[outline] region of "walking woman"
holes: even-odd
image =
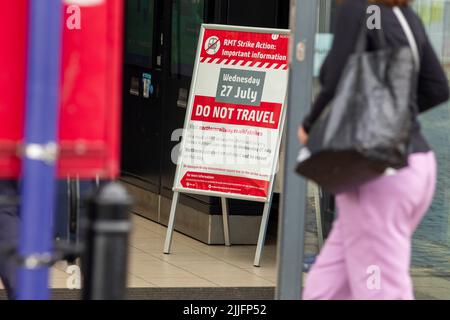
[[[433,152],[421,133],[420,126],[417,118],[418,114],[441,104],[449,99],[448,81],[439,61],[431,45],[422,22],[409,6],[410,0],[340,0],[338,4],[333,46],[321,70],[320,78],[322,89],[310,112],[299,129],[299,139],[305,145],[308,140],[308,133],[326,107],[333,99],[341,76],[349,58],[355,50],[361,22],[369,17],[366,12],[368,4],[377,4],[380,9],[381,26],[388,46],[393,48],[409,46],[409,42],[400,22],[393,10],[393,6],[398,6],[409,24],[419,51],[420,65],[416,98],[412,100],[412,107],[415,112],[408,162],[408,166],[392,175],[384,175],[350,191],[336,195],[338,215],[331,232],[315,264],[308,275],[304,291],[304,299],[414,299],[412,281],[409,273],[411,254],[412,236],[432,202],[436,181],[436,160]],[[367,51],[379,50],[379,37],[371,31],[367,33]]]

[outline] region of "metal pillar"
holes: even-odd
[[[62,23],[62,0],[30,0],[28,35],[28,48],[26,102],[25,139],[23,166],[22,201],[19,252],[23,263],[18,272],[18,299],[37,300],[48,299],[50,294],[48,287],[48,264],[51,260],[53,239],[52,221],[55,201],[55,163],[57,151],[56,143],[60,81],[60,62]]]
[[[314,44],[315,40],[317,11],[317,0],[291,0],[291,43],[290,76],[286,138],[286,154],[284,180],[281,208],[282,212],[279,225],[278,258],[278,280],[276,292],[276,298],[280,300],[293,300],[301,298],[304,245],[304,234],[306,199],[307,194],[306,181],[297,175],[293,174],[300,146],[297,137],[299,123],[311,105],[313,85]]]
[[[95,196],[91,200],[89,204],[88,219],[86,234],[86,247],[83,257],[83,267],[84,281],[83,294],[84,300],[121,300],[125,299],[125,295],[127,276],[129,235],[132,227],[129,211],[131,204],[131,200],[125,188],[117,182],[111,182],[101,187]]]

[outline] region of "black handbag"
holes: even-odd
[[[402,25],[410,43],[411,47],[389,48],[385,45],[384,35],[380,29],[377,33],[384,44],[379,51],[366,51],[367,41],[367,28],[364,22],[362,25],[355,52],[349,59],[339,83],[335,97],[311,129],[307,146],[301,150],[298,161],[297,172],[303,176],[318,183],[326,191],[333,194],[348,191],[384,174],[388,168],[399,169],[407,166],[413,116],[412,99],[415,99],[417,76],[415,65],[418,56],[416,43],[409,27],[400,10],[397,7],[394,11]]]

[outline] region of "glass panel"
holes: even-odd
[[[336,8],[336,2],[328,0],[319,0],[318,4],[317,31],[315,41],[314,64],[314,84],[313,91],[316,96],[319,92],[321,87],[319,81],[320,70],[331,48],[333,41],[333,26]],[[308,193],[309,203],[314,203],[314,210],[308,206],[306,218],[306,231],[309,236],[318,232],[318,228],[322,227],[321,234],[325,240],[330,232],[335,215],[335,208],[334,197],[320,189],[316,184],[309,182]],[[321,223],[317,224],[316,206],[320,207],[320,215]],[[315,248],[307,246],[306,251],[307,255],[313,253]]]
[[[424,133],[436,153],[439,165],[437,190],[432,206],[415,235],[412,255],[413,271],[419,274],[415,281],[418,293],[423,293],[426,297],[442,299],[450,299],[450,103],[426,113],[421,118]],[[415,0],[413,7],[423,20],[431,41],[449,77],[450,75],[450,0]]]
[[[316,38],[315,45],[314,70],[314,77],[318,77],[323,63],[331,47],[333,41],[332,26],[335,9],[335,1],[323,0],[318,1],[319,13]],[[316,86],[316,89],[319,89],[319,86]]]
[[[412,273],[415,291],[417,298],[437,299],[450,299],[450,102],[445,105],[420,116],[424,134],[434,150],[437,157],[439,166],[437,187],[433,204],[418,229],[414,237],[412,252]],[[450,79],[450,0],[414,0],[412,7],[422,19],[431,41]],[[319,42],[316,51],[316,74],[319,69],[326,50],[326,38],[330,33],[330,28],[332,28],[335,11],[333,7],[329,7],[326,3],[335,1],[320,0],[318,31]],[[316,84],[316,90],[320,87]]]
[[[154,31],[154,0],[127,0],[126,3],[126,53],[126,63],[151,68],[152,64],[153,43]]]
[[[171,59],[172,63],[172,74],[177,75],[188,76],[192,75],[196,52],[200,28],[204,18],[204,0],[173,0],[172,13],[172,55]]]

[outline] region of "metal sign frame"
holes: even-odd
[[[186,138],[181,140],[180,150],[174,182],[173,192],[174,191],[164,249],[164,254],[170,254],[177,208],[180,193],[221,197],[223,222],[225,245],[230,247],[229,216],[229,212],[227,199],[233,199],[259,202],[263,202],[264,206],[258,239],[254,262],[254,266],[259,267],[261,263],[261,258],[265,240],[273,195],[273,188],[275,180],[276,171],[279,161],[279,156],[286,118],[287,92],[280,116],[279,136],[276,143],[275,158],[272,165],[267,198],[226,193],[197,190],[191,190],[177,187],[177,184],[181,177],[182,151],[184,150]],[[211,24],[202,24],[197,49],[192,80],[190,90],[187,110],[184,123],[184,129],[185,133],[191,118],[194,105],[195,90],[197,83],[198,72],[200,59],[205,31],[209,29],[228,31],[261,33],[285,35],[290,35],[290,30],[282,29],[251,27],[234,26]],[[286,72],[289,79],[289,68]]]

